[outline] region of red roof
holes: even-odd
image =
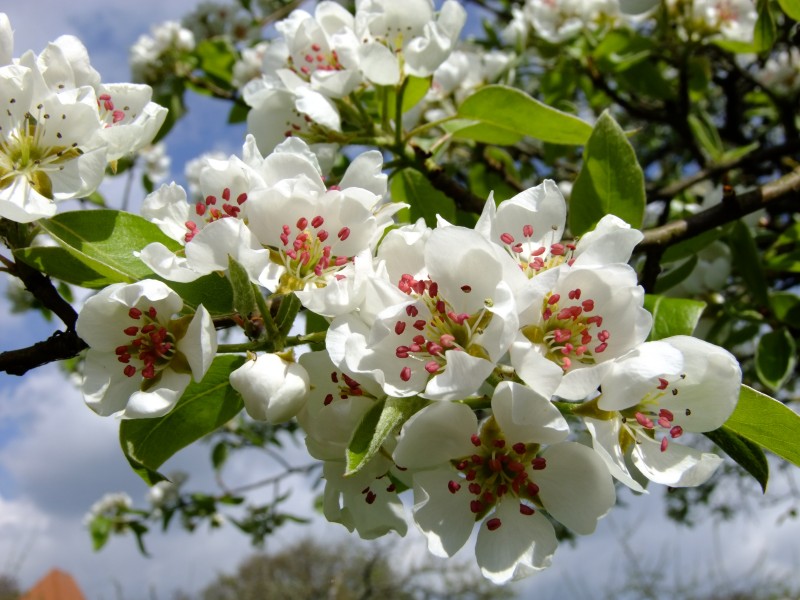
[[[86,600],[75,581],[69,574],[57,569],[52,569],[35,585],[25,594],[19,600]]]

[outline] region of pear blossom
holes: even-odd
[[[100,128],[93,89],[86,87],[38,97],[33,94],[34,74],[31,69],[17,65],[0,66],[0,95],[4,100],[5,108],[0,115],[0,216],[18,222],[29,222],[56,214],[56,201],[84,196],[94,191],[103,179],[106,163],[106,146],[92,141],[93,136]]]
[[[298,140],[284,142],[286,150],[291,149],[295,166],[282,169],[284,178],[260,191],[257,199],[250,208],[250,227],[261,243],[270,248],[272,260],[263,280],[265,286],[280,292],[294,291],[303,305],[330,317],[353,309],[358,298],[347,299],[353,291],[349,282],[356,273],[350,269],[344,272],[359,253],[364,253],[363,260],[369,262],[372,249],[391,220],[392,214],[402,208],[401,204],[382,204],[386,190],[386,176],[381,172],[382,156],[378,151],[365,152],[353,160],[338,185],[328,188],[317,170],[319,165],[309,159],[308,147]]]
[[[629,471],[623,457],[631,451],[634,466],[646,477],[655,482],[674,487],[696,486],[704,483],[721,463],[721,458],[715,454],[703,452],[674,442],[686,433],[697,433],[715,430],[723,424],[734,410],[739,394],[741,371],[736,359],[726,350],[699,339],[687,336],[676,336],[645,343],[613,362],[602,380],[602,394],[594,401],[600,412],[596,418],[588,416],[585,421],[597,451],[606,462],[613,476],[636,491],[644,491]]]
[[[353,91],[362,81],[358,68],[358,52],[359,42],[354,30],[354,17],[340,5],[331,1],[324,1],[316,4],[314,16],[303,10],[295,10],[285,19],[276,24],[276,28],[283,38],[281,43],[273,44],[265,56],[264,73],[269,76],[274,74],[285,81],[289,72],[315,90],[330,98],[341,98]]]
[[[397,85],[405,74],[421,77],[432,75],[438,66],[447,59],[466,21],[466,11],[456,0],[446,0],[435,19],[433,0],[413,0],[409,2],[399,3],[388,0],[358,0],[356,4],[355,31],[362,44],[358,50],[361,70],[366,78],[377,85]],[[402,64],[397,54],[403,57]]]
[[[794,46],[773,54],[768,58],[763,67],[757,74],[757,79],[765,86],[775,90],[782,95],[789,95],[800,89],[800,49]]]
[[[206,158],[200,173],[199,190],[202,200],[197,201],[193,207],[188,203],[185,191],[176,184],[164,185],[146,197],[141,210],[142,215],[154,222],[163,232],[183,246],[182,252],[175,253],[159,242],[149,243],[140,253],[140,258],[157,274],[171,281],[189,282],[214,271],[227,271],[230,256],[245,268],[253,282],[260,282],[269,262],[269,255],[246,225],[249,202],[254,190],[264,186],[264,180],[255,169],[237,157],[232,156],[225,161]],[[254,146],[254,140],[248,139],[246,147]]]
[[[248,360],[230,374],[230,385],[242,395],[247,413],[254,419],[271,423],[279,423],[288,421],[302,409],[309,391],[309,375],[300,364],[288,362],[276,354],[263,354]]]
[[[645,340],[652,326],[652,316],[643,308],[644,290],[638,284],[635,271],[627,264],[561,267],[547,271],[533,279],[536,298],[531,308],[520,317],[520,332],[511,349],[511,362],[522,380],[546,398],[554,394],[573,400],[582,399],[596,389],[611,360],[624,354]]]
[[[306,368],[311,380],[311,389],[306,404],[297,418],[306,435],[306,446],[313,457],[324,461],[323,474],[325,485],[323,508],[327,520],[343,524],[351,531],[356,530],[363,539],[373,539],[394,530],[404,536],[408,528],[395,481],[408,479],[387,458],[379,454],[374,457],[356,473],[345,476],[346,466],[346,452],[355,431],[364,416],[376,403],[386,399],[379,387],[368,380],[360,382],[334,366],[326,352],[322,351],[303,354],[298,361]]]
[[[164,63],[169,63],[169,55],[192,51],[195,46],[194,34],[176,21],[167,21],[151,27],[151,35],[144,34],[139,37],[129,51],[129,62],[135,80],[142,81],[157,82],[162,73],[164,68]]]
[[[603,462],[591,449],[577,443],[564,441],[569,431],[565,420],[550,402],[524,386],[502,381],[496,388],[492,401],[493,415],[480,424],[471,408],[459,403],[435,403],[416,413],[404,424],[393,456],[396,463],[412,472],[415,503],[413,510],[414,520],[427,539],[429,551],[438,556],[451,556],[463,546],[469,538],[477,521],[480,525],[474,552],[483,575],[498,584],[526,576],[548,567],[557,544],[553,526],[542,511],[577,533],[588,534],[594,531],[597,522],[615,503],[614,485]]]
[[[308,139],[321,130],[323,139],[330,139],[330,132],[341,132],[341,120],[338,110],[330,100],[296,78],[286,77],[285,81],[272,77],[263,77],[247,82],[242,91],[242,98],[251,107],[247,119],[247,133],[254,135],[261,153],[267,154],[286,138],[294,136],[303,136]],[[314,149],[319,156],[323,152],[328,155],[328,162],[332,164],[334,144],[315,144]]]
[[[528,303],[527,279],[514,262],[504,251],[474,231],[454,226],[444,226],[436,229],[418,242],[418,250],[409,257],[397,256],[402,265],[416,265],[419,271],[402,273],[398,279],[393,281],[394,291],[384,290],[376,297],[387,303],[383,309],[374,306],[375,320],[370,323],[358,315],[345,315],[332,321],[326,341],[333,362],[355,373],[369,375],[391,396],[404,397],[419,394],[431,399],[457,399],[474,394],[509,348],[518,328],[518,311]],[[387,273],[392,276],[398,272],[387,256]],[[414,261],[413,256],[421,251],[422,261]]]
[[[618,0],[527,0],[524,8],[525,14],[531,23],[533,30],[544,39],[552,43],[559,43],[576,35],[585,28],[594,29],[605,21],[612,21],[619,15],[619,5]]]
[[[99,73],[91,66],[88,52],[80,40],[74,36],[64,35],[52,42],[37,56],[31,51],[25,53],[18,63],[31,69],[36,96],[43,96],[50,92],[56,93],[88,86],[94,90],[97,98],[97,116],[102,126],[94,131],[98,143],[106,146],[107,160],[114,161],[149,144],[155,136],[165,120],[167,109],[151,101],[152,90],[148,85],[127,83],[103,84]]]
[[[161,281],[143,280],[133,284],[113,284],[87,300],[79,315],[76,327],[77,334],[88,344],[82,389],[85,401],[94,411],[103,416],[117,414],[124,418],[144,418],[161,416],[172,410],[191,380],[200,381],[210,366],[217,349],[217,339],[213,322],[207,310],[201,304],[193,316],[174,317],[183,307],[183,300]]]

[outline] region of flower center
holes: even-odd
[[[401,360],[410,359],[424,362],[426,371],[431,375],[439,373],[446,363],[445,352],[449,348],[480,356],[486,355],[485,350],[473,339],[483,333],[491,321],[492,313],[484,308],[473,314],[455,312],[450,302],[440,295],[438,283],[430,280],[415,280],[411,274],[403,274],[398,284],[399,289],[409,295],[415,296],[423,302],[422,307],[410,305],[405,308],[407,319],[399,318],[394,327],[396,335],[405,337],[405,343],[396,346],[395,356]],[[411,368],[406,365],[401,368],[400,376],[403,381],[410,381],[412,373]],[[460,290],[466,294],[471,293],[471,287],[465,284]],[[426,320],[419,311],[423,306],[430,317]]]
[[[332,403],[337,397],[342,400],[345,400],[352,396],[371,398],[375,399],[373,395],[363,389],[360,383],[342,372],[332,371],[330,374],[331,382],[337,386],[337,394],[329,393],[324,397],[323,404],[326,406]]]
[[[35,118],[31,113],[27,113],[16,128],[11,130],[0,142],[0,189],[4,189],[12,185],[18,177],[24,177],[37,192],[47,198],[53,199],[53,186],[49,173],[56,172],[64,169],[64,163],[80,156],[83,152],[75,141],[70,145],[49,145],[44,142],[46,125],[65,121],[68,117],[63,113],[59,119],[51,119],[50,113],[41,113]],[[57,130],[55,138],[62,140],[64,135]],[[37,108],[42,111],[44,106],[40,104]],[[10,102],[14,102],[13,97]]]
[[[607,330],[601,329],[603,317],[594,313],[595,303],[590,297],[581,300],[582,291],[579,287],[568,292],[566,303],[562,299],[562,295],[555,293],[548,293],[543,302],[541,325],[530,325],[522,328],[522,332],[533,344],[544,344],[547,348],[547,358],[558,364],[566,371],[570,369],[574,362],[590,365],[596,362],[594,355],[604,352],[607,348],[611,333]]]
[[[682,373],[673,387],[665,377],[659,377],[655,390],[643,398],[641,402],[632,408],[621,412],[624,427],[620,434],[620,438],[629,436],[635,439],[636,433],[655,437],[659,432],[663,434],[660,445],[662,453],[667,450],[670,439],[675,439],[683,435],[683,427],[674,423],[675,417],[673,412],[658,405],[659,400],[668,393],[676,397],[679,393],[678,381],[686,380],[686,374]],[[691,410],[687,407],[684,412],[686,417],[691,416]]]
[[[101,94],[97,100],[101,120],[105,123],[105,127],[109,127],[117,124],[126,118],[126,112],[131,109],[126,105],[122,110],[115,106],[110,95],[108,94]]]
[[[201,220],[201,226],[223,218],[231,217],[238,218],[241,211],[241,205],[248,200],[248,196],[246,192],[242,192],[232,202],[232,193],[230,188],[227,187],[222,190],[221,199],[214,195],[207,195],[204,201],[197,202],[195,206],[195,211],[197,215]],[[201,228],[196,221],[187,221],[185,224],[187,231],[184,238],[187,243],[191,241]]]
[[[125,364],[123,371],[127,377],[132,377],[139,371],[143,378],[148,380],[156,377],[157,373],[168,365],[175,354],[175,336],[156,319],[157,315],[156,309],[151,306],[145,311],[134,307],[129,310],[128,314],[132,323],[122,331],[131,338],[128,344],[119,346],[115,350],[119,362]]]
[[[510,232],[505,232],[500,235],[500,241],[525,274],[530,278],[541,272],[558,266],[564,263],[571,265],[574,261],[572,257],[575,247],[573,243],[565,244],[558,242],[541,245],[531,241],[534,234],[533,224],[523,224],[518,233]]]
[[[309,80],[312,74],[317,71],[336,71],[343,70],[344,66],[339,61],[336,50],[326,50],[320,44],[314,43],[306,48],[304,52],[299,52],[294,56],[289,56],[288,61],[289,69],[305,79]]]
[[[326,243],[330,235],[323,227],[325,222],[323,216],[317,215],[312,218],[300,217],[295,224],[294,230],[287,224],[283,224],[280,239],[283,246],[280,250],[270,252],[273,261],[286,267],[286,273],[282,276],[281,287],[284,291],[302,290],[308,282],[321,279],[328,275],[336,273],[345,265],[352,260],[352,257],[332,255],[332,246]],[[335,235],[341,241],[345,241],[350,235],[350,229],[343,225]],[[317,281],[318,287],[324,287],[325,282]],[[337,280],[345,276],[336,274]]]
[[[546,460],[542,457],[537,456],[539,445],[520,442],[510,444],[503,436],[494,418],[490,417],[481,428],[480,433],[471,435],[471,442],[477,448],[474,454],[451,461],[459,475],[447,483],[449,493],[456,494],[465,488],[469,494],[470,509],[477,521],[487,515],[495,505],[505,498],[514,498],[519,501],[521,514],[532,515],[535,511],[534,506],[541,507],[541,502],[538,496],[540,487],[532,480],[529,470],[538,471],[546,468]],[[502,525],[500,518],[494,518],[487,521],[487,527],[493,531]]]

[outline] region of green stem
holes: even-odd
[[[266,350],[264,342],[254,341],[236,344],[222,344],[218,345],[217,352],[218,354],[233,353],[241,353],[249,351]]]
[[[290,347],[304,344],[313,343],[324,342],[326,337],[327,331],[322,331],[287,337],[285,340],[285,346]]]
[[[404,145],[402,133],[403,133],[402,117],[403,112],[402,110],[404,93],[409,80],[406,76],[396,91],[395,114],[395,144],[398,149],[403,147]]]
[[[486,409],[491,408],[491,400],[488,396],[484,395],[485,396],[473,397],[467,398],[457,401],[468,406],[473,410]]]
[[[281,335],[280,331],[272,316],[270,309],[263,295],[257,286],[253,283],[256,301],[258,308],[263,320],[267,336],[272,345],[273,351],[280,351],[284,347],[285,336]]]
[[[457,115],[452,115],[447,117],[426,123],[423,124],[411,130],[406,136],[405,140],[406,142],[410,141],[413,137],[418,135],[424,131],[432,128],[437,127],[445,123],[455,120],[459,118]]]

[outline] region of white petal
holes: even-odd
[[[230,374],[230,385],[243,396],[247,413],[254,419],[274,423],[286,422],[294,416],[303,408],[309,389],[309,379],[306,370],[298,363],[288,363],[275,354],[264,354],[258,356],[256,360],[249,360]]]
[[[201,381],[211,364],[216,354],[218,342],[215,327],[210,314],[201,303],[198,308],[188,327],[185,335],[178,343],[178,347],[187,359],[192,372],[192,376],[195,381]]]
[[[720,457],[712,453],[704,453],[693,448],[670,442],[666,450],[662,453],[660,443],[645,436],[638,436],[632,457],[635,466],[649,479],[657,483],[674,487],[690,487],[700,485],[706,482],[722,462]]]
[[[569,426],[559,411],[551,402],[524,385],[503,381],[496,386],[492,401],[492,411],[505,436],[512,444],[517,442],[550,444],[563,441],[569,433]]]
[[[470,455],[475,451],[470,437],[477,432],[477,420],[473,411],[465,405],[448,402],[435,402],[412,416],[403,426],[393,457],[397,465],[414,470],[434,467],[438,465],[447,464],[450,460]]]
[[[396,85],[400,79],[400,69],[397,59],[390,49],[383,45],[378,43],[373,42],[362,45],[360,49],[360,65],[364,76],[376,85]]]
[[[628,469],[619,443],[620,425],[620,419],[601,420],[584,418],[587,429],[591,435],[594,449],[604,461],[612,476],[638,493],[648,493],[640,483],[634,479]]]
[[[579,534],[590,534],[595,530],[597,521],[609,511],[614,504],[616,496],[613,482],[605,463],[594,450],[575,442],[563,442],[547,448],[542,455],[546,460],[546,468],[540,471],[533,471],[533,480],[540,488],[539,495],[546,510],[551,516]]]
[[[489,516],[501,519],[501,526],[492,532],[488,528],[485,519],[479,531],[475,551],[478,564],[484,576],[496,584],[503,584],[509,581],[524,578],[551,565],[552,556],[558,545],[554,529],[546,517],[537,512],[531,515],[524,515],[519,512],[519,505],[508,499],[499,504],[495,513]]]
[[[414,474],[414,497],[415,503],[413,511],[415,522],[427,539],[429,551],[436,556],[449,557],[456,553],[468,540],[474,527],[475,518],[470,509],[470,498],[465,485],[453,495],[448,489],[448,481],[455,476],[453,469],[449,467],[431,471],[421,471]]]

